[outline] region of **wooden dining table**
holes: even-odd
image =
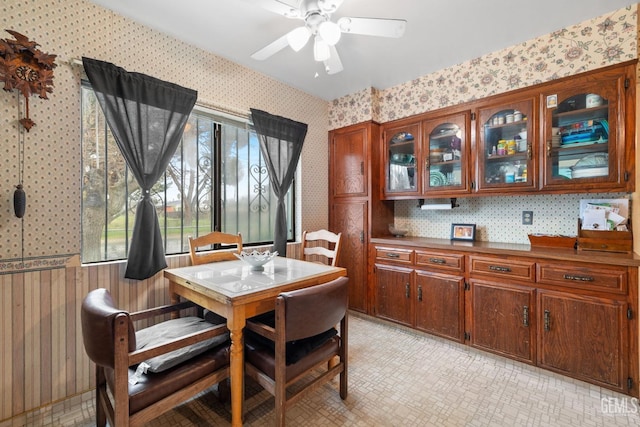
[[[241,426],[243,421],[244,363],[244,346],[243,329],[248,318],[274,309],[276,296],[282,292],[313,286],[347,275],[346,269],[317,263],[282,257],[276,257],[265,265],[262,271],[253,271],[250,265],[241,260],[227,261],[164,270],[164,275],[169,281],[170,302],[175,303],[182,297],[216,313],[226,318],[231,339],[230,358],[231,404],[231,426]]]

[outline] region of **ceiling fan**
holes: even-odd
[[[261,7],[291,19],[299,19],[303,21],[303,25],[292,30],[251,55],[253,59],[264,60],[288,46],[297,52],[303,48],[312,36],[314,45],[314,60],[324,63],[325,69],[328,74],[335,74],[343,70],[343,66],[335,46],[340,39],[342,33],[398,38],[404,34],[407,20],[397,19],[342,17],[335,22],[331,21],[331,16],[342,4],[344,0],[291,0],[287,3],[283,0],[260,0]]]

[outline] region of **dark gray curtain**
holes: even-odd
[[[274,243],[273,250],[278,252],[280,256],[286,257],[287,235],[286,207],[285,198],[293,180],[307,130],[308,125],[279,116],[275,116],[263,111],[251,109],[251,116],[255,130],[260,137],[260,147],[268,169],[271,186],[278,199],[277,204],[274,234]]]
[[[167,267],[156,209],[150,196],[150,189],[164,173],[180,141],[187,121],[197,98],[198,92],[142,74],[129,72],[110,63],[88,58],[83,58],[84,69],[96,95],[116,142],[126,161],[141,188],[143,197],[137,207],[125,277],[140,280],[148,278]]]

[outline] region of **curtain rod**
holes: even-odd
[[[248,111],[212,102],[204,101],[197,101],[196,104],[199,107],[210,110],[211,113],[219,114],[223,116],[228,116],[227,118],[236,120],[240,118],[248,122],[250,119],[250,112]],[[82,59],[76,58],[72,58],[69,60],[60,62],[65,62],[71,65],[83,65]]]

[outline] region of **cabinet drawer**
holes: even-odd
[[[609,291],[615,293],[627,294],[627,269],[623,267],[617,268],[600,268],[596,266],[582,266],[575,264],[567,264],[538,262],[537,277],[539,283],[562,286],[564,287],[588,290]]]
[[[494,277],[506,277],[523,281],[528,281],[533,282],[535,279],[535,262],[531,261],[506,259],[486,257],[470,256],[470,274],[488,274]]]
[[[415,262],[416,266],[426,266],[433,269],[462,272],[464,271],[464,255],[458,254],[447,254],[436,252],[432,252],[416,250],[415,255]]]
[[[398,263],[403,264],[413,264],[413,250],[396,248],[376,247],[376,261],[382,261]]]

